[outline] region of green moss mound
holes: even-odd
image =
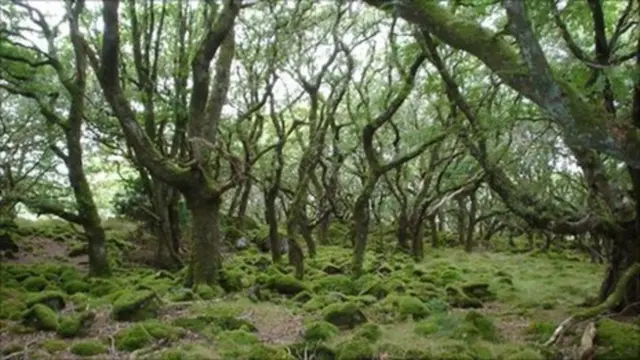
[[[276,292],[284,295],[293,296],[303,291],[308,290],[306,284],[290,275],[277,274],[268,278],[266,285],[268,289],[272,290]]]
[[[221,297],[224,293],[223,289],[219,287],[214,287],[207,285],[199,285],[196,289],[196,293],[201,299],[206,300],[210,300],[212,299]]]
[[[27,326],[32,327],[38,330],[49,331],[53,331],[57,329],[58,323],[58,317],[56,313],[50,308],[42,304],[36,304],[24,312],[22,316],[22,324]]]
[[[366,339],[360,338],[355,338],[342,343],[338,346],[336,356],[336,360],[366,360],[375,359],[375,350],[370,341]]]
[[[73,343],[70,349],[70,352],[76,355],[83,356],[93,356],[105,353],[107,350],[106,346],[101,342],[97,340],[84,340],[86,341],[81,341]]]
[[[57,330],[58,335],[64,338],[70,338],[82,335],[83,332],[90,326],[92,322],[95,317],[95,314],[91,312],[87,312],[85,313],[68,315],[61,318],[58,325]]]
[[[361,338],[369,341],[374,343],[381,339],[382,336],[382,332],[380,328],[377,324],[367,323],[358,328],[353,338]]]
[[[315,341],[324,341],[329,339],[337,335],[340,331],[336,326],[328,322],[324,321],[318,321],[310,324],[306,327],[304,335],[305,340],[314,342]]]
[[[596,359],[600,360],[611,359],[627,359],[636,358],[640,352],[640,326],[618,322],[607,318],[600,320],[597,324],[596,343],[599,348],[596,355]]]
[[[66,293],[72,295],[78,293],[83,293],[88,292],[90,288],[89,284],[84,281],[80,280],[72,280],[70,281],[64,285],[64,289]]]
[[[247,355],[247,360],[261,360],[265,359],[282,360],[293,360],[297,359],[288,353],[286,348],[261,344],[257,344],[252,346]]]
[[[36,292],[44,290],[49,284],[49,282],[42,276],[35,276],[27,278],[23,282],[23,287],[28,291],[32,292]]]
[[[68,348],[68,344],[65,341],[56,339],[45,339],[42,343],[42,348],[46,351],[53,354],[66,350]]]
[[[33,306],[37,304],[41,304],[46,306],[56,311],[62,310],[66,305],[66,296],[64,293],[57,291],[47,291],[39,294],[35,294],[27,298],[26,303],[27,307]]]
[[[0,300],[1,305],[0,308],[0,319],[13,320],[19,320],[22,314],[27,307],[25,303],[17,299],[7,299],[5,300]]]
[[[339,303],[328,306],[323,312],[323,316],[324,320],[342,329],[350,329],[355,327],[368,321],[364,314],[355,303],[350,302],[348,303]]]
[[[113,304],[113,308],[111,314],[114,319],[120,321],[140,321],[156,317],[158,305],[156,295],[153,291],[146,290],[127,292],[118,297]]]
[[[118,331],[115,335],[115,346],[118,350],[130,352],[142,348],[146,346],[155,340],[166,339],[174,340],[180,337],[184,334],[179,328],[163,323],[157,320],[150,320],[141,322],[122,330]]]

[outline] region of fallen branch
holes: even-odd
[[[581,340],[580,346],[578,350],[578,359],[583,360],[592,360],[594,353],[594,341],[596,334],[596,327],[594,322],[590,322],[587,326],[582,335]]]
[[[570,328],[580,322],[597,316],[618,306],[625,296],[628,284],[630,283],[632,279],[640,274],[640,263],[635,263],[627,269],[620,278],[613,291],[604,302],[599,305],[592,307],[566,319],[556,328],[552,336],[544,344],[544,346],[549,346],[553,344]]]

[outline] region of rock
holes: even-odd
[[[0,252],[3,252],[7,254],[10,254],[19,252],[19,248],[9,233],[0,233]]]
[[[238,250],[244,250],[248,248],[250,244],[249,240],[244,237],[240,237],[242,238],[238,238],[235,242],[235,248]]]
[[[328,264],[321,270],[327,274],[331,275],[340,274],[344,274],[344,270],[340,267],[336,265],[332,264]]]
[[[366,317],[355,303],[339,303],[328,306],[324,311],[323,316],[324,320],[342,329],[352,329],[359,325],[369,322]]]
[[[36,304],[26,311],[22,316],[22,322],[24,325],[32,327],[38,330],[48,331],[52,331],[57,329],[58,325],[58,317],[56,313],[50,308],[42,304]]]
[[[156,293],[148,290],[142,290],[140,291],[134,291],[123,294],[115,300],[111,314],[114,319],[120,321],[137,321],[156,317],[157,309]]]
[[[36,304],[41,304],[46,306],[56,311],[60,311],[64,308],[66,304],[65,299],[66,295],[58,291],[46,291],[48,292],[43,292],[28,298],[25,304],[29,307],[33,306]]]
[[[303,291],[307,290],[307,286],[301,281],[296,279],[290,275],[276,275],[269,278],[267,282],[267,288],[277,292],[284,295],[295,295]]]
[[[490,300],[495,298],[495,294],[489,290],[489,284],[485,283],[473,283],[471,284],[463,285],[461,288],[462,292],[469,297],[474,298],[481,300]]]

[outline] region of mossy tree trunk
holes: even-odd
[[[192,79],[189,109],[181,119],[187,135],[175,140],[188,144],[189,152],[183,154],[190,159],[185,165],[177,163],[153,142],[138,122],[137,117],[121,86],[120,65],[120,31],[118,10],[120,1],[104,0],[103,5],[104,32],[102,38],[102,55],[100,60],[94,53],[90,58],[106,99],[118,120],[123,131],[127,143],[133,150],[137,159],[152,175],[180,191],[184,196],[193,221],[193,239],[191,271],[194,285],[205,283],[210,284],[218,280],[217,273],[220,269],[219,248],[219,208],[222,194],[242,183],[242,167],[237,165],[241,161],[226,152],[225,148],[217,145],[217,132],[229,88],[231,66],[235,53],[234,23],[240,8],[239,0],[226,0],[221,8],[218,4],[207,4],[206,18],[207,30],[192,53],[191,70]],[[229,161],[231,176],[225,181],[219,181],[217,176],[212,176],[216,169],[214,156],[223,156]],[[216,55],[214,85],[211,84],[211,62]],[[263,104],[254,104],[249,114],[258,111]],[[186,96],[179,101],[186,101]]]
[[[476,220],[478,207],[477,200],[476,192],[475,191],[469,195],[469,206],[467,220],[467,229],[465,243],[465,251],[470,253],[473,249],[475,244],[474,236],[475,237]]]
[[[85,116],[85,107],[87,68],[87,50],[79,28],[79,19],[84,9],[84,1],[78,1],[68,8],[68,14],[69,30],[73,53],[73,69],[67,69],[65,64],[58,56],[58,50],[56,46],[55,35],[44,21],[38,23],[49,45],[48,52],[48,62],[52,67],[58,79],[68,94],[70,102],[66,117],[60,116],[56,111],[56,98],[46,102],[37,94],[32,91],[26,91],[10,86],[4,87],[10,92],[36,100],[39,108],[40,112],[48,123],[59,128],[64,134],[66,149],[61,149],[55,144],[49,145],[56,156],[62,160],[68,170],[68,178],[75,200],[75,211],[69,211],[55,204],[32,199],[20,198],[23,203],[38,213],[48,213],[82,226],[88,241],[89,269],[89,276],[106,276],[110,274],[106,243],[106,237],[90,185],[86,177],[83,160],[83,150],[81,141],[83,124]],[[27,3],[21,6],[34,10]]]

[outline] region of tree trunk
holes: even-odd
[[[606,270],[605,277],[600,289],[599,300],[603,302],[614,290],[616,285],[625,271],[635,263],[640,263],[640,244],[638,240],[640,226],[638,220],[629,223],[619,232],[615,238],[610,240],[614,243],[609,261],[609,265]],[[640,301],[640,276],[637,276],[628,283],[624,299],[616,310],[620,310],[629,305]]]
[[[470,208],[468,212],[467,223],[467,229],[465,245],[465,251],[470,253],[473,249],[474,245],[474,235],[476,223],[477,207],[477,198],[475,192],[470,195]]]
[[[356,278],[362,276],[364,258],[367,242],[370,216],[369,211],[369,204],[371,196],[374,190],[377,179],[369,179],[366,183],[360,194],[355,201],[353,213],[354,228],[354,240],[353,269],[353,274]]]
[[[158,180],[153,179],[153,209],[158,218],[155,224],[157,243],[155,260],[156,266],[163,269],[174,270],[179,268],[183,265],[176,251],[176,244],[179,248],[179,239],[175,238],[180,235],[173,232],[179,229],[179,224],[174,224],[177,218],[172,219],[171,212],[174,211],[177,213],[177,209],[171,209],[171,202],[177,202],[173,197],[173,190]]]
[[[201,196],[197,193],[185,195],[187,205],[192,217],[192,238],[193,238],[191,263],[190,264],[192,278],[191,283],[196,286],[202,284],[214,285],[218,283],[219,279],[219,273],[221,269],[219,212],[221,201],[220,196],[211,196],[207,197]]]
[[[238,216],[239,220],[238,228],[241,232],[245,232],[246,223],[245,219],[249,201],[250,196],[253,185],[253,181],[251,177],[247,177],[242,188],[242,193],[240,199],[237,216]]]
[[[273,263],[279,263],[281,259],[281,241],[278,230],[278,222],[275,204],[278,191],[277,186],[272,185],[268,190],[264,192],[265,212],[265,220],[269,228],[269,241],[272,260]]]
[[[410,226],[410,224],[406,208],[406,206],[403,206],[397,219],[397,227],[396,232],[398,244],[398,248],[402,250],[409,250],[409,246],[408,242],[409,238],[409,233],[412,229]]]
[[[464,246],[466,243],[465,239],[467,225],[466,227],[466,213],[467,213],[465,205],[463,198],[458,198],[457,201],[458,208],[456,213],[457,221],[458,243]]]

